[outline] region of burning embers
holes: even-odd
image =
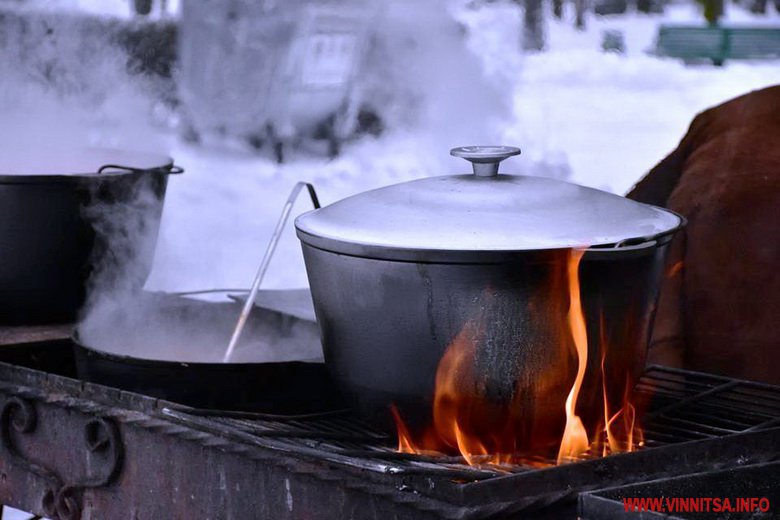
[[[507,316],[506,295],[497,295],[490,288],[485,291],[477,316],[467,322],[445,350],[437,369],[431,415],[420,425],[402,418],[403,412],[394,405],[391,410],[397,426],[399,452],[432,455],[458,453],[471,465],[494,464],[521,464],[543,466],[634,450],[643,443],[636,409],[629,399],[634,380],[624,354],[610,347],[610,340],[640,336],[630,321],[609,335],[602,311],[594,320],[598,326],[590,341],[580,282],[581,251],[572,250],[551,269],[542,287],[522,303],[508,306],[520,316]]]

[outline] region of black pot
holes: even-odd
[[[82,380],[138,393],[197,408],[275,413],[304,413],[338,408],[341,401],[323,363],[296,361],[269,363],[197,363],[154,360],[111,354],[79,344],[76,338],[74,348],[77,372]]]
[[[327,363],[337,381],[369,420],[387,421],[390,403],[424,423],[429,421],[436,373],[443,354],[472,322],[481,329],[472,360],[486,395],[502,404],[520,396],[526,417],[534,417],[540,429],[553,432],[564,417],[562,407],[577,372],[577,359],[566,320],[569,302],[565,295],[567,251],[557,251],[519,255],[504,262],[476,264],[398,262],[341,255],[304,245],[304,253]],[[593,422],[601,418],[601,356],[605,356],[606,371],[619,376],[608,380],[610,399],[615,406],[643,372],[650,327],[670,236],[625,250],[594,250],[584,255],[579,272],[588,339],[588,370],[579,405],[593,413],[584,419]]]
[[[87,319],[79,325],[79,334],[74,338],[77,372],[80,379],[151,396],[199,408],[292,413],[327,410],[339,405],[340,401],[322,362],[318,327],[314,321],[267,309],[255,308],[250,315],[243,339],[232,362],[220,362],[241,308],[238,304],[196,301],[164,294],[142,292]],[[273,295],[281,291],[268,291]]]
[[[577,279],[588,344],[586,374],[577,404],[590,429],[603,417],[602,358],[608,377],[606,393],[613,411],[644,368],[649,331],[669,240],[684,223],[682,218],[662,209],[636,203],[615,195],[548,179],[497,174],[499,161],[520,151],[502,147],[471,147],[452,151],[475,162],[474,174],[426,178],[363,193],[303,215],[296,220],[328,366],[346,394],[368,418],[387,423],[390,405],[397,406],[409,426],[429,424],[438,369],[445,365],[446,352],[459,357],[444,396],[457,394],[459,413],[483,415],[470,426],[486,428],[488,436],[507,425],[506,413],[515,413],[516,449],[558,441],[565,421],[564,405],[580,365],[568,315],[573,304],[573,261],[578,261]]]
[[[147,154],[95,149],[84,149],[61,161],[49,157],[50,166],[0,165],[0,268],[0,323],[12,324],[73,321],[85,299],[87,282],[96,269],[111,277],[121,277],[127,273],[126,282],[141,287],[150,271],[169,173],[181,173],[168,157]],[[124,268],[133,270],[122,274]]]

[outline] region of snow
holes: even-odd
[[[573,182],[624,194],[638,178],[676,146],[694,115],[702,110],[750,90],[777,83],[780,73],[777,62],[730,62],[721,68],[705,65],[687,67],[679,60],[657,58],[649,54],[660,22],[695,22],[700,19],[697,6],[685,4],[669,6],[665,15],[633,15],[613,17],[588,16],[586,32],[572,30],[573,12],[566,12],[565,21],[548,23],[548,48],[546,52],[518,57],[506,43],[518,41],[519,36],[504,38],[504,48],[493,46],[485,58],[501,65],[514,66],[515,120],[505,133],[505,141],[519,144],[531,155],[542,159],[552,152],[567,157],[573,171]],[[468,16],[484,32],[512,16],[513,6],[507,4],[491,13],[486,9]],[[600,52],[603,30],[616,29],[625,35],[627,53],[623,55]],[[727,11],[726,23],[737,23],[755,20],[780,25],[777,12],[763,19],[733,7]],[[515,15],[514,25],[519,25],[519,15]]]
[[[676,145],[697,112],[751,90],[780,83],[778,61],[730,62],[723,67],[685,65],[678,60],[658,58],[648,54],[660,22],[701,20],[694,4],[671,4],[664,15],[629,14],[617,17],[587,17],[587,30],[580,32],[573,29],[573,12],[567,11],[562,22],[547,18],[547,51],[524,55],[519,51],[521,11],[513,2],[496,2],[475,8],[460,0],[448,3],[451,14],[468,28],[468,46],[480,59],[486,78],[473,78],[474,72],[449,75],[437,85],[434,114],[423,124],[411,127],[398,124],[379,138],[367,137],[346,146],[341,156],[332,160],[300,152],[284,165],[276,165],[270,157],[231,147],[205,148],[182,142],[171,129],[154,138],[156,148],[163,147],[187,172],[171,178],[153,271],[146,286],[153,290],[183,290],[249,286],[288,193],[297,181],[313,182],[324,204],[367,189],[424,176],[467,172],[468,165],[447,155],[449,148],[472,143],[462,142],[486,121],[497,121],[492,128],[475,133],[523,148],[523,156],[506,161],[503,172],[552,176],[622,194]],[[268,288],[302,287],[307,284],[300,248],[290,222],[263,285]],[[459,92],[478,92],[484,83],[507,96],[509,110],[498,114],[489,102],[477,110],[459,103]],[[780,23],[780,18],[771,5],[769,16],[760,19],[731,4],[726,11],[728,23]],[[627,51],[624,56],[601,52],[602,34],[607,28],[624,32]],[[74,6],[115,15],[127,6],[122,1],[62,0]],[[300,200],[292,214],[308,211],[309,201]],[[122,118],[105,116],[114,122]]]
[[[524,151],[523,158],[505,162],[504,172],[567,177],[574,182],[623,194],[646,172],[676,146],[695,113],[753,89],[780,83],[778,62],[732,62],[723,67],[687,66],[676,60],[648,56],[659,22],[699,20],[694,6],[672,5],[664,15],[631,14],[621,17],[588,17],[586,32],[574,31],[571,12],[562,22],[548,21],[548,51],[524,56],[518,50],[521,13],[513,3],[498,3],[475,10],[455,5],[452,13],[470,29],[469,46],[483,61],[487,75],[513,94],[513,110],[500,132],[505,144],[519,145]],[[447,138],[457,130],[448,125],[422,129],[396,129],[378,139],[367,138],[348,146],[341,157],[331,161],[313,157],[299,157],[289,164],[277,166],[268,159],[222,151],[206,151],[174,140],[171,153],[188,173],[171,181],[154,270],[148,284],[151,288],[171,290],[179,289],[248,286],[289,190],[298,179],[314,183],[324,204],[370,188],[419,177],[467,171],[467,167],[448,157],[448,148],[463,144]],[[299,287],[307,284],[298,242],[289,224],[263,285],[270,288]],[[623,56],[600,52],[601,33],[606,29],[620,29],[626,36],[627,53]],[[753,21],[753,17],[731,5],[728,21]],[[308,211],[308,201],[300,201],[293,213]],[[767,18],[777,24],[776,12]]]
[[[129,18],[133,16],[133,0],[26,0],[26,3],[34,5],[36,8],[70,10],[77,10],[90,13],[125,18]],[[164,15],[174,15],[178,13],[181,0],[162,0],[165,4]],[[163,12],[161,0],[154,0],[155,4],[151,14],[153,16],[160,16]]]
[[[3,518],[7,520],[29,520],[31,515],[28,513],[8,507],[6,507],[2,510],[3,514]]]

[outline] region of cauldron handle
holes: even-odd
[[[314,186],[305,182],[298,182],[293,188],[283,208],[279,219],[254,279],[251,289],[234,330],[227,349],[223,358],[224,363],[229,361],[238,342],[249,315],[253,307],[259,289],[277,245],[295,202],[302,189],[306,187],[313,205],[315,209],[320,209],[320,204]]]
[[[104,164],[98,168],[97,173],[102,174],[110,170],[116,170],[125,172],[130,173],[137,173],[145,171],[142,169],[127,166],[116,164]]]
[[[155,168],[147,169],[131,167],[117,164],[106,164],[99,167],[97,171],[98,174],[102,174],[109,170],[116,170],[131,173],[141,173],[154,170],[162,170],[163,173],[170,174],[180,174],[184,172],[184,168],[174,164],[161,168]]]

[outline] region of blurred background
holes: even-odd
[[[763,0],[495,0],[61,0],[0,0],[0,140],[6,149],[32,149],[41,154],[64,145],[88,144],[167,153],[187,172],[171,179],[153,269],[147,289],[172,291],[249,286],[288,193],[297,180],[313,182],[324,205],[367,189],[425,176],[468,172],[469,166],[447,154],[452,147],[471,144],[506,144],[522,147],[523,155],[504,164],[503,172],[563,179],[621,194],[676,146],[696,112],[751,90],[780,83],[777,43],[741,55],[737,48],[708,50],[699,36],[658,38],[665,26],[708,28],[714,33],[733,27],[768,27],[780,32],[780,2]],[[307,283],[298,241],[289,225],[266,278],[265,288],[303,287]],[[300,200],[293,213],[309,210],[308,201]]]

